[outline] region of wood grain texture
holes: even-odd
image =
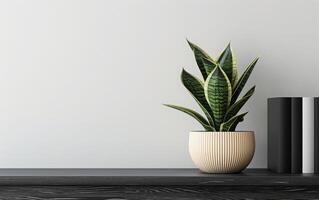
[[[215,199],[219,200],[248,199],[254,199],[258,200],[267,199],[319,199],[319,176],[312,174],[295,175],[287,174],[276,174],[263,169],[250,169],[238,174],[204,174],[194,169],[0,169],[0,200],[82,200],[86,199],[93,200],[138,200],[142,199],[153,200],[198,200]]]
[[[82,200],[86,199],[93,200],[138,200],[142,199],[153,200],[158,200],[162,199],[169,200],[200,200],[215,199],[219,200],[248,199],[252,200],[275,199],[318,199],[319,195],[319,188],[313,186],[303,187],[305,186],[293,187],[281,186],[277,187],[265,186],[207,186],[153,186],[26,186],[2,186],[0,189],[0,199],[5,200],[54,200]]]
[[[311,185],[309,186],[319,185],[319,174],[277,174],[264,169],[248,169],[241,173],[235,174],[206,174],[202,173],[197,169],[0,169],[0,185],[5,186],[14,186],[21,185],[25,186],[30,185],[50,185],[54,186],[65,185],[89,185],[93,186],[134,185],[157,185],[161,186],[178,185],[198,185],[215,186],[220,185],[239,186],[246,185],[279,186],[296,186]]]

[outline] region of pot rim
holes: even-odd
[[[254,134],[254,131],[191,131],[190,134],[193,133],[201,133],[210,134],[223,133],[227,133],[231,134],[236,133],[242,134],[246,133],[250,133]]]

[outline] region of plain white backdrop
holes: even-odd
[[[194,74],[199,75],[192,53],[186,42],[186,38],[199,45],[216,57],[230,40],[236,54],[240,73],[255,56],[261,57],[246,87],[257,84],[256,92],[245,108],[249,113],[238,129],[255,131],[257,144],[255,155],[250,167],[266,167],[267,133],[266,97],[279,96],[318,96],[319,90],[319,44],[319,1],[315,0],[132,0],[50,0],[30,0],[26,1],[10,0],[1,0],[0,6],[0,167],[102,167],[113,168],[146,167],[167,168],[174,167],[183,168],[194,167],[188,154],[188,131],[202,128],[194,120],[183,114],[162,106],[161,103],[174,103],[199,110],[195,102],[180,82],[180,73],[183,67]]]

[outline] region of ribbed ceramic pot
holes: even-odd
[[[236,173],[240,172],[248,166],[253,157],[255,149],[255,139],[254,132],[246,131],[240,132],[191,132],[189,136],[189,149],[190,155],[194,163],[202,172],[209,173]]]

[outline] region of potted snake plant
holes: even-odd
[[[240,110],[253,94],[255,90],[255,86],[251,87],[246,93],[239,98],[244,87],[259,58],[254,59],[247,67],[241,76],[238,78],[236,62],[230,44],[225,48],[217,59],[214,59],[198,46],[188,41],[187,41],[193,52],[203,79],[197,78],[183,69],[181,75],[181,79],[183,84],[190,93],[204,113],[205,117],[193,110],[184,107],[168,104],[164,105],[188,114],[200,123],[204,129],[203,131],[191,131],[189,137],[189,153],[194,163],[202,172],[211,173],[236,173],[241,171],[247,167],[253,157],[255,149],[255,137],[253,131],[236,131],[237,125],[243,121],[247,112],[238,114]]]

